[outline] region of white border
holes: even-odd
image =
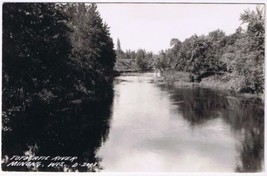
[[[94,173],[87,172],[85,173],[80,173],[50,172],[2,172],[0,169],[0,175],[16,176],[27,175],[31,176],[40,175],[46,175],[44,176],[51,175],[55,175],[59,176],[64,175],[83,175],[106,176],[117,176],[117,175],[121,176],[128,175],[149,176],[153,175],[162,176],[197,176],[223,176],[221,175],[230,176],[263,176],[267,174],[266,169],[267,171],[267,159],[266,161],[267,156],[266,143],[267,139],[266,134],[267,123],[266,118],[266,95],[265,93],[264,114],[264,130],[265,128],[264,135],[265,135],[264,140],[264,172],[260,173],[177,173],[173,173],[161,172],[157,173],[153,172],[149,173],[150,172],[110,172],[102,173],[104,172]],[[266,0],[210,0],[206,1],[200,0],[166,0],[168,1],[160,0],[134,0],[130,1],[124,0],[81,0],[77,1],[73,0],[59,0],[55,1],[33,0],[15,0],[17,1],[11,0],[0,0],[1,4],[0,22],[2,26],[2,10],[2,6],[4,2],[36,2],[34,3],[41,2],[84,2],[107,3],[179,3],[202,4],[207,4],[205,3],[214,4],[237,4],[241,3],[250,4],[255,4],[260,3],[265,4],[265,13],[267,8],[266,4],[267,4]],[[1,80],[0,85],[1,91],[0,96],[1,94],[0,100],[1,102],[0,111],[2,115],[2,71],[0,73]],[[266,13],[265,14],[265,62],[266,64],[266,54],[267,56],[266,41]],[[2,46],[2,28],[0,30],[1,35],[0,40],[0,45]],[[266,74],[267,68],[265,63],[265,79],[266,81]],[[2,47],[1,48],[0,55],[2,59],[2,56]],[[1,59],[0,66],[2,70],[2,61]],[[265,81],[265,89],[267,84]],[[0,142],[2,140],[0,134]],[[0,158],[1,158],[2,153],[1,151]],[[1,125],[2,123],[2,117],[1,119]],[[2,152],[2,147],[0,147],[0,148]]]

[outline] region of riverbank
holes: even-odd
[[[172,70],[167,70],[162,73],[163,80],[168,84],[172,84],[177,87],[198,87],[215,89],[229,91],[234,94],[239,94],[248,97],[256,97],[260,98],[264,101],[264,93],[257,94],[249,93],[245,91],[242,89],[244,82],[243,84],[243,79],[236,76],[230,75],[231,74],[214,75],[204,78],[199,82],[191,82],[189,73]]]

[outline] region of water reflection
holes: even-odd
[[[100,97],[96,100],[85,100],[80,106],[71,106],[60,111],[55,111],[49,107],[45,107],[39,104],[32,108],[27,110],[26,113],[17,114],[15,118],[11,119],[6,125],[8,130],[2,132],[2,156],[7,159],[6,163],[2,164],[2,169],[6,171],[10,170],[15,171],[25,171],[29,170],[48,171],[98,171],[103,169],[100,163],[101,159],[96,156],[96,152],[103,142],[107,140],[110,126],[110,116],[113,97],[112,86],[105,95]],[[12,155],[29,156],[51,156],[51,158],[57,156],[75,156],[79,158],[73,162],[65,162],[65,166],[45,167],[36,168],[32,167],[7,167],[8,160],[7,157],[12,157]],[[50,163],[43,162],[46,166]],[[79,166],[72,167],[75,163]]]
[[[234,97],[225,92],[198,88],[186,88],[188,89],[180,88],[178,89],[173,86],[167,85],[161,85],[162,90],[166,90],[170,92],[170,98],[173,104],[177,104],[177,107],[183,115],[182,117],[186,120],[193,126],[203,124],[212,119],[220,118],[230,126],[233,132],[237,134],[240,144],[237,144],[237,149],[239,152],[239,160],[236,164],[235,172],[255,172],[262,171],[264,166],[263,159],[264,161],[264,106],[262,101],[257,98]]]
[[[70,163],[63,167],[51,168],[43,167],[39,168],[15,167],[7,167],[2,163],[3,170],[14,170],[65,171],[88,171],[143,172],[260,172],[264,170],[264,106],[261,100],[254,98],[246,98],[239,96],[234,96],[226,92],[196,88],[177,88],[157,82],[151,74],[137,74],[130,76],[119,76],[114,82],[114,97],[113,90],[104,97],[84,102],[81,106],[73,106],[57,112],[52,111],[53,107],[45,107],[37,105],[23,114],[17,114],[16,117],[4,123],[5,127],[2,133],[2,156],[22,155],[77,156],[80,166],[72,168]],[[95,167],[80,167],[84,163],[96,163]]]
[[[116,79],[114,86],[115,92],[111,127],[109,135],[109,140],[98,150],[98,155],[102,157],[101,163],[104,171],[108,172],[112,171],[119,172],[259,172],[264,170],[263,166],[264,132],[264,106],[260,99],[250,98],[251,99],[231,95],[226,92],[196,88],[176,88],[172,86],[166,85],[159,81],[155,80],[151,74],[142,74],[130,76],[121,76]]]

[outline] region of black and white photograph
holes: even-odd
[[[264,118],[265,86],[265,48],[266,4],[262,2],[214,2],[144,1],[102,2],[98,1],[78,2],[22,2],[8,1],[2,3],[2,47],[1,136],[1,173],[30,173],[34,172],[57,173],[73,172],[100,173],[150,173],[149,175],[164,173],[216,173],[223,174],[252,173],[265,174],[265,122]]]

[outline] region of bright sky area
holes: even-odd
[[[200,35],[204,34],[206,35],[210,32],[219,29],[223,30],[227,35],[234,33],[237,28],[242,25],[239,19],[241,12],[242,14],[247,8],[255,10],[256,6],[255,4],[180,4],[114,4],[98,4],[98,9],[103,19],[108,25],[116,48],[117,39],[119,38],[121,43],[121,48],[125,51],[126,49],[135,50],[142,48],[156,53],[163,49],[164,50],[170,47],[170,40],[173,38],[177,38],[181,41],[195,34]]]

